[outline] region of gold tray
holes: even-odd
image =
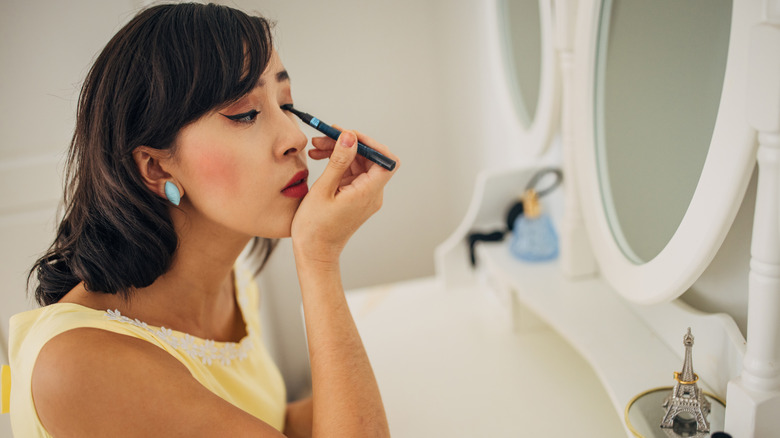
[[[672,386],[655,388],[641,393],[630,400],[625,409],[624,418],[628,428],[637,438],[666,438],[679,436],[670,429],[663,429],[659,426],[666,410],[662,407],[663,401],[673,388]],[[704,396],[711,402],[711,411],[707,418],[710,424],[711,432],[724,431],[725,401],[714,395],[705,391]],[[710,436],[710,433],[701,433],[693,436],[695,438],[702,438]]]

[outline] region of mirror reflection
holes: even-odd
[[[539,3],[537,0],[498,0],[499,22],[503,22],[504,42],[504,57],[509,71],[510,85],[513,91],[515,105],[521,121],[525,127],[530,127],[535,118],[540,90],[541,69],[542,59],[541,54],[542,46],[541,23]]]
[[[603,202],[613,235],[626,256],[636,264],[652,260],[666,245],[680,224],[695,191],[712,137],[717,116],[727,57],[732,9],[732,0],[655,0],[651,2],[623,0],[605,0],[602,4],[595,78],[596,143]]]

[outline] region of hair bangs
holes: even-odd
[[[269,22],[262,17],[250,16],[242,12],[225,6],[212,4],[181,4],[174,8],[169,8],[161,12],[161,16],[151,24],[152,43],[144,57],[133,67],[141,71],[147,63],[156,66],[155,70],[145,73],[151,77],[145,86],[148,91],[146,104],[135,107],[143,110],[133,120],[137,122],[143,135],[136,142],[163,149],[170,147],[177,131],[183,126],[196,120],[211,110],[221,108],[249,93],[256,85],[270,59],[273,47]],[[158,130],[148,131],[142,127],[150,125],[150,120],[168,120]],[[149,15],[157,12],[154,7],[148,11]]]
[[[199,63],[191,69],[196,74],[191,85],[193,96],[192,107],[209,110],[226,106],[247,94],[255,88],[271,57],[272,49],[270,26],[267,20],[259,17],[246,15],[239,11],[218,5],[207,5],[219,9],[218,13],[205,15],[207,22],[202,24],[209,32],[199,32],[200,37],[205,39],[198,49],[201,53],[193,57]]]

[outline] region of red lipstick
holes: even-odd
[[[285,187],[282,189],[281,193],[285,196],[293,198],[301,198],[305,196],[308,192],[307,178],[309,173],[308,170],[304,170],[295,174]]]

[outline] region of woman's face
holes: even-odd
[[[289,236],[292,219],[303,197],[308,191],[306,179],[308,174],[304,149],[307,141],[292,114],[281,109],[281,105],[293,103],[289,78],[275,50],[255,89],[230,106],[207,114],[181,130],[176,138],[176,152],[170,172],[184,190],[181,207],[186,211],[188,219],[193,215],[216,229],[225,229],[242,235],[276,238]]]

